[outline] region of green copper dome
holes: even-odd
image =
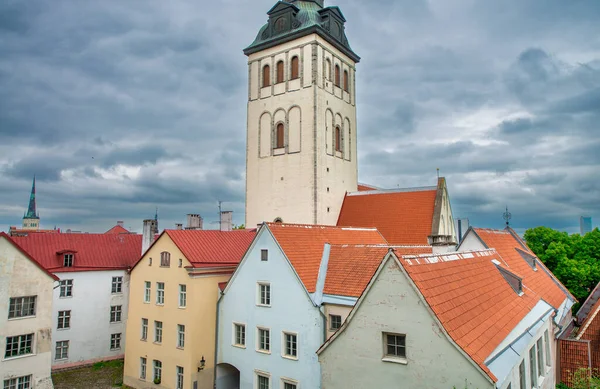
[[[313,33],[317,33],[357,63],[361,58],[352,51],[344,30],[345,19],[338,6],[328,7],[323,7],[323,0],[291,0],[289,1],[278,1],[267,13],[270,19],[260,30],[254,42],[244,50],[244,54],[248,55]]]

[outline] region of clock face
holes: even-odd
[[[278,33],[282,32],[287,29],[287,20],[285,17],[281,17],[275,21],[275,32]]]

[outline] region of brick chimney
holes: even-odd
[[[202,217],[198,214],[188,214],[187,217],[187,225],[185,229],[188,230],[202,230],[203,228],[203,221]]]

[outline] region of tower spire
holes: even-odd
[[[28,209],[25,217],[28,218],[38,218],[37,212],[36,209],[36,201],[35,196],[36,192],[35,185],[35,176],[34,174],[32,187],[29,202]]]

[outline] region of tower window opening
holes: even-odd
[[[294,56],[291,61],[291,79],[295,79],[299,78],[299,60],[297,56]]]
[[[344,91],[349,92],[349,84],[348,71],[346,70],[344,70],[343,77],[343,83]]]
[[[283,61],[279,61],[278,63],[277,61],[276,72],[276,83],[280,83],[284,82],[284,65]]]
[[[335,65],[335,85],[338,87],[340,87],[341,83],[340,82],[340,69],[339,65]]]
[[[328,81],[331,81],[331,63],[329,59],[327,59],[325,63],[325,76]]]
[[[265,65],[263,68],[263,84],[262,82],[263,87],[269,87],[270,85],[270,67],[269,65]]]
[[[339,126],[336,126],[335,131],[335,149],[337,152],[341,152],[342,151],[342,147],[341,130]]]
[[[276,131],[276,148],[283,148],[284,146],[284,127],[283,123],[279,123],[277,126]]]

